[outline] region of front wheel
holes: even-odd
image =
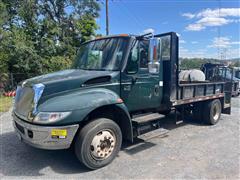
[[[84,126],[78,134],[75,143],[75,153],[78,159],[86,166],[91,169],[97,169],[107,165],[107,164],[111,163],[118,153],[121,147],[122,141],[122,136],[121,131],[118,125],[113,121],[109,119],[103,118],[99,118],[101,119],[96,119],[85,126]]]

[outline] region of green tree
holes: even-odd
[[[183,58],[185,59],[180,59],[180,65],[181,69],[198,69],[202,66],[201,65],[206,63],[210,61],[206,59],[194,58]]]
[[[76,50],[80,45],[82,43],[88,40],[95,35],[95,30],[98,28],[95,20],[99,15],[100,5],[94,0],[12,0],[0,0],[0,70],[3,72],[22,73],[27,74],[22,78],[26,78],[40,74],[59,70],[67,68],[70,66],[76,54]]]
[[[233,62],[233,67],[240,67],[240,60],[237,60],[234,64]]]

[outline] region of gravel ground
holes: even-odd
[[[5,113],[0,116],[1,134],[0,140],[1,146],[1,150],[0,179],[32,178],[51,179],[56,178],[67,179],[71,178],[86,179],[116,179],[114,178],[123,179],[155,179],[164,178],[168,179],[172,178],[197,179],[201,178],[216,179],[240,179],[240,133],[239,129],[240,105],[240,97],[232,99],[232,115],[222,115],[221,120],[216,126],[207,126],[203,124],[189,121],[178,126],[174,125],[172,119],[168,119],[168,123],[163,124],[165,128],[171,129],[167,137],[159,137],[153,138],[147,141],[140,141],[134,145],[126,144],[123,147],[117,158],[108,166],[98,170],[90,171],[81,165],[77,160],[71,150],[48,151],[33,148],[20,142],[13,131],[11,113]]]

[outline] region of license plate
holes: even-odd
[[[65,137],[67,136],[67,130],[65,129],[53,129],[52,128],[51,133],[52,136]]]

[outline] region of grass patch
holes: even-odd
[[[7,112],[12,105],[13,99],[14,98],[10,97],[0,96],[0,112]]]

